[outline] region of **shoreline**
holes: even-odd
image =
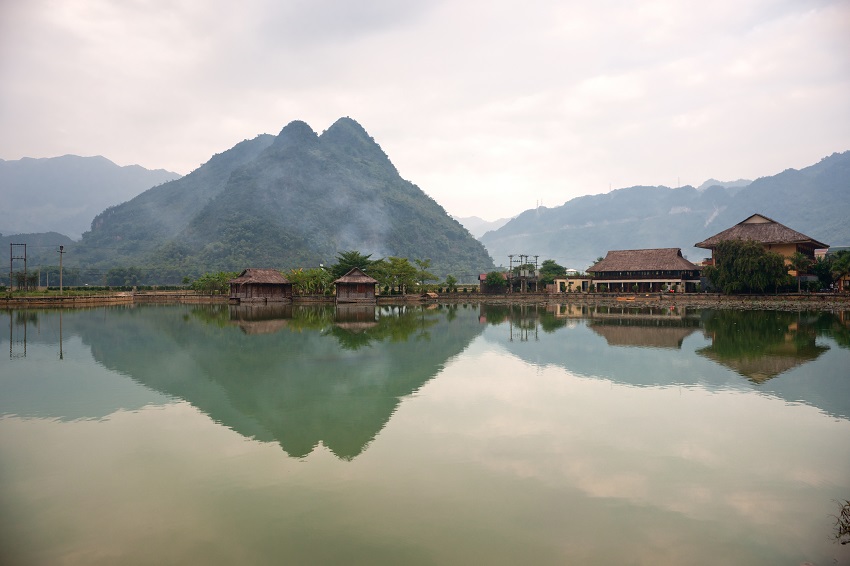
[[[376,305],[404,304],[467,303],[473,302],[489,304],[568,304],[614,306],[623,308],[658,307],[682,307],[747,310],[820,311],[850,311],[850,294],[725,295],[702,293],[680,294],[662,293],[640,294],[592,293],[565,293],[555,294],[543,293],[509,294],[449,293],[433,297],[422,297],[418,295],[394,296],[378,295]],[[0,297],[0,309],[56,307],[70,308],[106,305],[152,304],[228,304],[228,296],[171,291],[138,293],[128,292],[78,296],[74,295],[41,297]],[[334,297],[314,296],[295,296],[291,304],[334,304]]]

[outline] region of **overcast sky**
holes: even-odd
[[[356,119],[384,149],[403,177],[415,183],[456,216],[509,217],[539,204],[555,207],[574,197],[635,185],[699,185],[710,177],[726,180],[764,176],[813,164],[831,153],[850,150],[850,0],[581,1],[561,0],[125,0],[0,0],[0,159],[100,154],[119,164],[169,169],[184,175],[240,141],[264,133],[276,134],[291,120],[303,120],[320,134],[342,115]]]

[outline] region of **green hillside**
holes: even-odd
[[[740,222],[752,214],[759,213],[811,237],[834,246],[850,245],[850,151],[826,157],[817,164],[800,170],[789,169],[776,175],[759,178],[743,188],[734,183],[727,187],[715,185],[700,190],[689,186],[678,188],[636,186],[612,191],[606,194],[577,197],[558,207],[528,210],[497,230],[485,234],[481,239],[497,263],[508,264],[508,254],[538,254],[541,259],[550,258],[567,267],[583,270],[610,250],[679,247],[690,260],[697,261],[709,256],[711,252],[693,247],[694,243],[701,241]]]
[[[394,256],[432,260],[432,272],[441,278],[448,274],[470,278],[494,265],[485,248],[417,186],[401,178],[387,156],[359,124],[350,118],[341,118],[320,136],[300,120],[290,123],[276,136],[263,136],[240,143],[179,180],[150,189],[127,203],[108,209],[99,215],[74,251],[77,262],[99,269],[134,266],[159,281],[221,270],[238,270],[248,267],[273,267],[282,269],[332,264],[340,251],[355,250],[378,257]]]

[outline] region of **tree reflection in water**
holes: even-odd
[[[819,317],[817,313],[803,313],[772,311],[706,311],[702,321],[705,334],[712,339],[712,345],[701,349],[697,353],[730,368],[755,383],[762,383],[803,364],[816,359],[830,348],[816,343]]]

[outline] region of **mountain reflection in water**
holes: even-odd
[[[9,357],[26,356],[26,342],[62,344],[62,340],[82,340],[98,363],[147,387],[149,399],[183,398],[214,420],[249,438],[278,443],[289,456],[302,458],[322,444],[340,458],[349,460],[361,454],[391,419],[402,398],[415,393],[483,332],[486,340],[498,342],[513,355],[537,365],[557,365],[577,374],[637,386],[753,387],[791,402],[806,402],[840,418],[850,418],[850,376],[845,369],[819,369],[801,380],[799,373],[834,347],[850,348],[847,313],[795,313],[760,311],[730,311],[565,305],[477,305],[381,306],[344,306],[144,306],[65,311],[12,311],[9,315]],[[65,418],[48,390],[67,386],[56,381],[16,402],[10,390],[0,413],[28,415],[22,404],[40,405],[29,413]],[[122,408],[133,410],[144,404],[143,395],[116,388],[113,396],[79,405],[93,419]]]
[[[755,386],[760,391],[794,403],[803,402],[820,408],[833,416],[850,419],[850,374],[845,367],[830,367],[840,358],[830,357],[822,366],[809,372],[806,365],[817,360],[832,347],[830,341],[841,349],[850,349],[850,312],[814,312],[736,311],[671,307],[659,308],[568,304],[545,305],[483,305],[481,319],[506,330],[486,335],[488,339],[502,343],[511,353],[535,365],[556,365],[583,376],[608,379],[614,382],[645,387],[697,386],[711,388],[742,388]],[[517,341],[516,327],[532,339]],[[698,360],[710,361],[708,366]]]
[[[215,420],[247,437],[276,442],[291,456],[304,457],[321,443],[340,458],[351,459],[359,455],[391,418],[402,397],[410,395],[438,373],[447,359],[459,353],[481,330],[473,311],[449,324],[444,312],[417,308],[361,306],[278,306],[209,306],[161,312],[139,309],[117,318],[110,331],[100,333],[96,327],[87,328],[94,352],[104,365],[128,374],[151,389],[187,400]],[[100,344],[116,334],[135,334],[133,351]],[[155,351],[148,351],[143,345],[156,342]]]

